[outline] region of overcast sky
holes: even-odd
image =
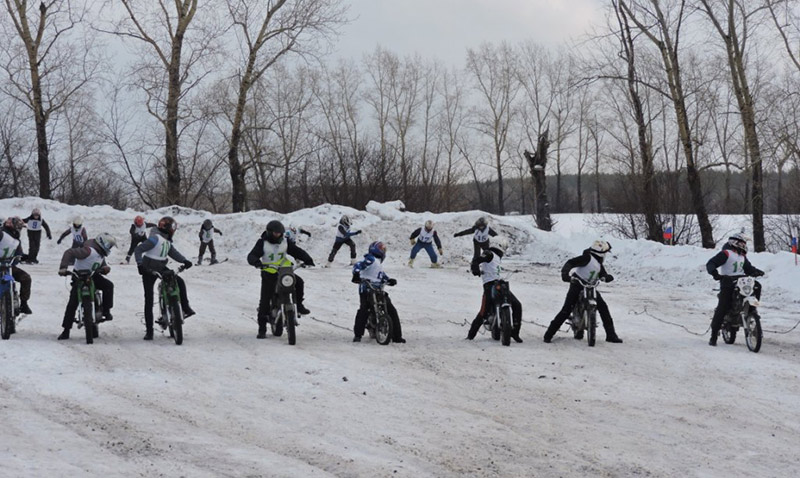
[[[363,53],[372,51],[378,44],[401,55],[417,52],[427,58],[438,58],[452,64],[463,64],[466,48],[473,48],[485,41],[498,43],[503,40],[513,43],[529,38],[542,43],[553,43],[580,36],[591,23],[600,19],[603,1],[599,0],[346,0],[351,5],[349,15],[357,18],[343,29],[343,34],[338,43],[338,51],[341,56],[359,59]]]

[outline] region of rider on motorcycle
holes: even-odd
[[[374,241],[369,246],[368,251],[363,260],[356,263],[353,268],[353,276],[351,281],[359,285],[359,307],[355,317],[353,342],[360,342],[367,324],[369,313],[369,288],[362,282],[369,282],[376,286],[384,284],[394,286],[397,282],[395,278],[390,278],[383,270],[383,263],[386,253],[386,245],[380,241]],[[402,334],[402,330],[398,313],[387,293],[386,300],[387,311],[392,322],[392,342],[397,343],[407,343]]]
[[[544,342],[550,343],[555,334],[571,313],[579,298],[583,287],[579,282],[571,280],[571,272],[585,280],[601,280],[605,282],[613,281],[613,276],[607,273],[603,265],[605,254],[611,250],[610,244],[602,240],[596,240],[590,248],[584,250],[581,256],[574,257],[566,262],[561,271],[562,281],[571,283],[563,307],[551,322],[544,336]],[[622,343],[622,339],[617,336],[611,315],[607,305],[600,293],[596,291],[597,312],[599,312],[606,335],[606,341],[613,343]]]
[[[741,233],[737,233],[729,237],[728,242],[722,246],[722,250],[709,260],[706,265],[707,272],[716,280],[720,281],[720,291],[718,295],[718,303],[711,324],[711,334],[709,345],[716,346],[719,332],[724,318],[730,309],[733,301],[733,294],[737,279],[744,276],[758,277],[763,276],[764,272],[752,266],[746,257],[747,251],[747,237]],[[760,299],[761,291],[761,284],[756,280],[754,288],[754,293],[757,299]]]
[[[471,263],[471,270],[473,275],[482,277],[483,284],[483,292],[481,308],[471,325],[467,339],[473,340],[485,320],[495,308],[492,299],[492,289],[498,279],[500,281],[501,261],[508,246],[507,240],[500,236],[490,238],[488,249]],[[522,306],[518,299],[509,290],[509,300],[511,304],[513,327],[512,338],[518,343],[524,342],[519,336],[522,317]]]

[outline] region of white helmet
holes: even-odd
[[[100,233],[95,239],[96,244],[100,246],[100,247],[104,253],[103,255],[106,256],[110,253],[111,248],[116,247],[116,239],[108,233]]]
[[[76,228],[78,228],[82,226],[83,222],[83,220],[81,216],[75,216],[72,221],[73,226]]]
[[[740,251],[741,253],[746,254],[748,250],[747,241],[750,239],[743,233],[736,233],[729,237],[728,243],[731,247]]]
[[[343,215],[340,219],[339,223],[345,226],[348,227],[351,225],[351,220],[349,216],[347,215]]]
[[[601,240],[595,240],[590,248],[590,252],[595,255],[602,257],[604,257],[605,253],[611,251],[611,245],[607,241]]]
[[[494,248],[498,250],[503,254],[505,254],[508,247],[508,241],[506,237],[500,236],[496,236],[491,238],[490,239],[490,248]]]
[[[432,230],[433,228],[433,221],[431,220],[427,220],[424,224],[424,228],[428,231]]]

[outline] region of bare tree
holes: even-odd
[[[82,42],[71,35],[83,20],[86,10],[83,4],[66,0],[49,0],[40,2],[38,6],[26,0],[3,0],[11,25],[4,20],[0,23],[3,29],[3,42],[2,55],[7,58],[1,63],[9,79],[7,94],[25,104],[32,112],[36,131],[37,161],[40,198],[52,198],[51,175],[51,163],[49,154],[48,123],[52,115],[62,109],[74,94],[83,88],[95,75],[98,63],[91,57],[94,53],[91,37],[85,36]]]
[[[189,91],[199,83],[209,71],[194,71],[201,62],[209,58],[219,34],[212,12],[203,12],[206,16],[196,22],[199,0],[154,0],[146,2],[138,2],[134,0],[118,0],[125,12],[111,27],[98,29],[125,39],[133,39],[145,47],[140,52],[140,58],[133,71],[136,83],[147,96],[146,104],[147,110],[164,128],[164,150],[166,181],[166,193],[163,199],[167,204],[181,204],[182,196],[179,148],[179,122],[188,115],[180,111],[182,103]],[[107,1],[108,14],[116,17],[116,2]]]
[[[289,52],[302,56],[318,53],[318,42],[336,33],[336,28],[344,22],[345,9],[341,0],[269,0],[227,0],[227,9],[241,45],[244,64],[238,76],[238,89],[228,146],[228,162],[232,185],[232,203],[234,212],[244,211],[246,207],[245,171],[238,157],[242,131],[244,110],[250,90],[264,73]]]
[[[464,126],[466,121],[465,92],[459,80],[460,76],[457,71],[447,71],[443,73],[441,84],[441,95],[443,103],[440,128],[441,133],[439,137],[446,163],[442,186],[443,208],[448,211],[452,209],[456,203],[454,196],[456,187],[462,176],[458,159],[460,138],[463,137]]]
[[[548,137],[549,133],[546,129],[538,138],[536,150],[533,154],[525,149],[524,154],[529,164],[534,183],[535,197],[536,222],[539,229],[547,231],[552,230],[552,220],[550,214],[546,183],[546,167],[548,150],[550,143]]]
[[[476,83],[476,89],[485,101],[485,109],[479,107],[475,129],[491,139],[493,152],[493,166],[496,172],[498,192],[498,214],[505,214],[504,197],[503,166],[508,159],[506,150],[510,127],[515,118],[514,101],[520,90],[518,67],[515,53],[508,44],[503,43],[496,47],[490,44],[484,43],[477,50],[467,49],[467,69],[472,75]]]
[[[724,44],[731,82],[737,102],[745,137],[745,143],[750,162],[750,168],[752,184],[750,199],[752,210],[754,249],[759,252],[765,250],[763,215],[764,209],[763,184],[763,169],[754,96],[751,90],[746,56],[749,36],[753,25],[751,21],[762,7],[754,2],[747,2],[740,0],[701,0],[701,9],[705,13]]]

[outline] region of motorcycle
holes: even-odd
[[[510,346],[513,331],[512,316],[512,310],[509,298],[510,290],[509,283],[505,280],[496,280],[491,290],[492,296],[492,301],[494,305],[494,310],[489,313],[484,321],[484,327],[491,332],[491,335],[494,340],[500,340],[503,346]]]
[[[15,281],[12,275],[12,268],[15,263],[16,258],[7,258],[0,261],[0,337],[4,340],[8,340],[15,329],[20,307],[20,300]]]
[[[86,340],[86,344],[92,344],[94,338],[98,338],[98,315],[98,311],[102,311],[102,291],[96,289],[92,278],[96,271],[76,271],[72,270],[71,274],[73,278],[73,289],[77,295],[78,307],[76,315],[75,322],[78,328],[84,328]]]
[[[178,274],[184,271],[185,267],[181,266],[176,270],[166,269],[162,271],[153,273],[159,280],[158,288],[159,294],[159,299],[160,317],[155,321],[163,330],[168,329],[170,337],[174,339],[176,345],[181,345],[183,341],[183,332],[182,327],[184,320],[180,297],[180,288],[177,279]]]
[[[366,327],[370,337],[375,339],[381,345],[388,345],[392,339],[393,333],[393,324],[388,311],[387,300],[387,293],[383,290],[384,283],[374,284],[367,280],[361,282],[366,285],[368,292],[368,298],[369,310]]]
[[[296,286],[297,278],[294,273],[294,269],[305,266],[301,265],[279,267],[277,270],[278,279],[276,285],[275,293],[272,300],[270,315],[270,325],[271,331],[274,336],[281,336],[285,327],[289,345],[296,345],[296,329],[297,325]]]
[[[756,298],[756,291],[760,288],[760,284],[752,277],[739,277],[736,282],[731,308],[724,318],[721,327],[722,338],[727,345],[735,342],[737,333],[740,328],[744,330],[746,344],[749,350],[755,353],[759,352],[762,342],[762,330],[757,309],[760,305],[760,301]]]
[[[597,312],[596,289],[598,285],[598,280],[587,281],[573,274],[571,280],[577,282],[582,286],[582,290],[575,306],[568,320],[571,329],[575,339],[582,340],[585,332],[589,348],[595,346],[596,340],[597,318]]]

